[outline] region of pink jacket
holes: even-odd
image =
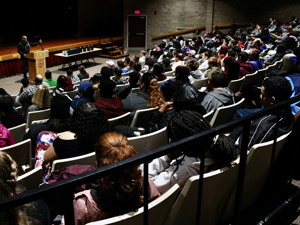
[[[8,146],[15,144],[16,144],[16,143],[13,138],[9,130],[1,124],[0,125],[0,148]]]
[[[112,217],[111,215],[102,211],[101,210],[96,202],[95,202],[90,193],[90,190],[86,190],[76,194],[73,203],[74,208],[75,224],[78,225],[83,225],[87,223],[100,220],[105,219]],[[160,194],[152,180],[149,178],[148,180],[150,188],[151,194],[151,200],[153,200],[160,196]],[[64,220],[62,220],[62,224],[64,224]]]

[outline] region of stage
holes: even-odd
[[[62,59],[58,57],[54,56],[54,54],[68,49],[73,48],[91,45],[95,47],[99,47],[99,44],[107,43],[112,42],[116,45],[123,46],[123,41],[124,37],[122,36],[106,37],[104,36],[99,38],[94,37],[78,38],[66,39],[44,40],[42,44],[44,49],[49,51],[49,56],[46,60],[47,67],[58,65],[62,64]],[[17,74],[22,73],[22,64],[20,58],[20,56],[17,51],[17,43],[10,46],[2,46],[0,49],[0,78]],[[41,46],[32,46],[30,51],[41,51]],[[28,41],[35,42],[39,40],[30,40]],[[99,53],[95,53],[94,57],[100,54]]]

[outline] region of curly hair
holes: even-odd
[[[152,73],[146,73],[142,76],[141,81],[145,86],[145,89],[149,97],[149,99],[147,105],[148,108],[153,108],[162,106],[165,103],[163,95],[159,87],[159,85],[156,78],[155,77]]]
[[[141,170],[138,169],[138,165],[130,168],[116,172],[98,180],[97,191],[97,196],[100,201],[108,201],[109,205],[114,207],[117,214],[122,213],[128,211],[137,209],[143,201],[143,196],[141,195],[142,183],[142,179]],[[97,161],[97,168],[112,164],[131,157],[135,156],[136,152],[129,142],[125,136],[119,133],[115,132],[109,132],[102,135],[98,140],[95,145],[95,149]],[[121,211],[126,210],[123,212]]]
[[[192,71],[194,71],[198,69],[199,65],[198,61],[194,59],[191,59],[188,63],[188,67],[190,67]]]
[[[88,102],[84,102],[76,107],[73,114],[70,125],[70,131],[75,133],[75,138],[77,138],[84,153],[89,153],[94,151],[94,147],[96,142],[100,136],[108,131],[107,119],[104,113],[93,103]]]
[[[0,152],[0,199],[12,196],[20,193],[22,188],[17,187],[17,166],[14,160],[7,154],[1,151]],[[1,212],[0,213],[0,218],[1,224],[7,225],[24,224],[24,225],[35,224],[36,222],[34,219],[26,215],[26,213],[31,205],[28,204],[14,208]]]

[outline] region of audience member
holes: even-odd
[[[29,84],[29,80],[26,78],[22,78],[21,82],[22,84],[22,88],[21,86],[19,94],[21,94],[24,90],[26,88],[30,86]]]
[[[156,79],[152,73],[145,73],[140,79],[139,86],[141,91],[136,93],[131,93],[122,101],[126,112],[131,112],[131,117],[132,119],[134,115],[136,110],[142,109],[160,107],[163,103],[164,105],[164,99]]]
[[[225,79],[225,84],[223,85],[227,86],[230,82],[231,80],[235,80],[239,78],[240,68],[240,64],[235,61],[235,59],[230,56],[224,58],[224,65],[225,71],[224,69]]]
[[[99,84],[98,91],[101,97],[94,103],[101,109],[101,110],[106,116],[107,119],[113,118],[124,114],[125,112],[123,104],[119,99],[117,96],[113,96],[115,88],[116,88],[116,83],[109,79],[105,79],[107,80],[104,80]]]
[[[199,67],[199,63],[195,60],[194,59],[190,60],[187,64],[187,65],[190,71],[189,80],[191,82],[198,79],[203,79],[204,77],[204,76],[200,70],[198,69]]]
[[[78,94],[72,102],[71,104],[71,108],[74,110],[78,105],[83,103],[84,102],[89,102],[93,103],[95,102],[94,97],[94,89],[92,85],[89,81],[84,81],[80,83],[78,90],[77,89]]]
[[[149,165],[149,176],[153,181],[160,193],[164,193],[176,183],[182,188],[189,178],[194,175],[199,175],[200,167],[200,158],[202,154],[205,154],[205,172],[209,171],[209,167],[213,166],[219,168],[230,165],[231,162],[237,158],[236,149],[233,143],[225,135],[219,135],[214,138],[209,139],[202,143],[201,146],[188,147],[153,160]],[[170,119],[167,126],[167,133],[168,139],[172,142],[174,142],[210,129],[212,128],[199,112],[183,110],[178,112],[172,117]]]
[[[10,132],[6,127],[1,124],[1,120],[0,122],[0,148],[6,147],[11,145],[16,144],[16,143]]]
[[[35,93],[32,98],[31,103],[33,103],[29,106],[25,115],[25,120],[27,120],[28,113],[31,112],[42,110],[46,109],[50,107],[50,99],[51,97],[49,91],[47,87],[43,85],[39,85]]]
[[[208,79],[208,84],[207,88],[208,92],[204,98],[201,104],[205,109],[207,114],[208,113],[212,110],[216,111],[219,107],[230,105],[235,103],[235,96],[233,92],[227,87],[226,82],[225,74],[223,73],[212,73],[210,79]]]
[[[117,92],[117,96],[118,98],[123,100],[124,99],[130,94],[132,88],[136,88],[139,87],[139,83],[138,83],[141,76],[139,72],[134,72],[136,71],[129,73],[129,86],[125,88],[121,91],[118,94]]]
[[[166,79],[167,79],[167,77],[163,72],[163,65],[159,63],[155,63],[153,67],[153,75],[156,77],[157,81],[162,81]]]
[[[248,53],[246,52],[241,52],[238,54],[238,58],[237,62],[239,63],[240,67],[239,78],[241,78],[246,75],[249,74],[253,73],[253,69],[251,63],[247,62],[249,57],[248,58]]]
[[[177,66],[183,66],[184,64],[183,57],[182,53],[177,53],[175,56],[175,61],[171,67],[173,71],[175,71]]]
[[[46,79],[44,81],[48,83],[50,87],[56,87],[57,85],[57,79],[52,78],[52,74],[51,71],[47,70],[45,73],[45,75]]]
[[[127,82],[127,81],[126,77],[122,77],[122,69],[119,67],[115,67],[114,70],[114,77],[112,79],[117,85],[122,84],[126,84]]]
[[[247,62],[251,63],[253,69],[253,73],[259,70],[259,69],[263,69],[263,65],[259,58],[259,53],[256,51],[250,50],[249,55],[249,61]]]
[[[90,77],[88,72],[86,71],[84,66],[82,65],[81,65],[78,67],[79,73],[77,76],[78,76],[80,80],[89,78]]]
[[[164,58],[162,62],[164,68],[163,69],[163,73],[165,73],[171,71],[172,71],[172,67],[171,69],[170,64],[171,63],[169,59],[168,58]]]
[[[135,166],[127,169],[121,170],[99,179],[93,184],[91,189],[76,194],[73,203],[74,207],[75,225],[85,224],[90,222],[104,219],[115,216],[121,215],[128,212],[136,210],[143,205],[143,196],[142,192],[143,182],[141,171]],[[136,151],[130,145],[126,137],[116,132],[108,132],[110,133],[103,134],[96,143],[95,149],[96,155],[96,166],[99,168],[118,162],[136,155]],[[153,182],[149,178],[149,191],[148,200],[150,201],[156,198],[160,195]]]
[[[51,162],[57,159],[61,159],[73,157],[83,155],[94,151],[94,147],[96,142],[101,135],[108,131],[107,120],[103,112],[93,103],[86,102],[77,106],[75,110],[71,119],[70,127],[70,131],[65,132],[58,136],[46,151],[44,155],[44,161]]]
[[[78,76],[74,76],[73,74],[73,70],[72,69],[68,69],[67,71],[67,75],[72,81],[72,83],[75,83],[80,82],[80,78]]]

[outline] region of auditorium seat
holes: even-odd
[[[42,166],[40,166],[18,177],[17,181],[17,185],[22,187],[23,188],[27,191],[33,189],[38,188],[39,186],[43,181],[43,171]]]
[[[112,131],[113,127],[117,125],[123,125],[127,126],[129,125],[130,117],[130,112],[128,112],[120,116],[106,120],[108,121],[108,127],[109,131]]]
[[[228,83],[228,88],[234,93],[238,92],[240,89],[243,82],[245,78],[245,76],[241,78],[236,80],[231,80],[229,84]]]
[[[13,127],[12,127],[8,129],[10,132],[16,143],[18,143],[22,141],[25,134],[26,126],[26,124],[24,123],[17,126]]]
[[[50,109],[41,110],[37,111],[29,112],[27,116],[26,127],[26,129],[30,127],[32,123],[32,121],[39,120],[47,119],[49,118],[51,113],[51,109],[49,108]]]

